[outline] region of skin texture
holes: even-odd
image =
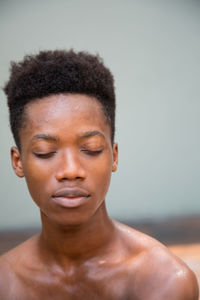
[[[80,300],[84,299],[93,300],[97,299],[172,300],[198,300],[197,280],[191,270],[157,241],[146,235],[110,219],[106,213],[105,198],[109,186],[111,173],[117,171],[118,150],[117,143],[112,145],[110,127],[99,102],[95,99],[85,95],[75,94],[60,94],[41,99],[37,99],[27,105],[26,110],[26,126],[20,130],[21,152],[15,147],[11,148],[12,165],[18,177],[25,177],[30,194],[40,210],[42,223],[42,232],[0,257],[0,299],[5,300],[67,299]]]

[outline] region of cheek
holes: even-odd
[[[96,193],[99,194],[100,197],[105,197],[105,195],[108,189],[110,182],[112,170],[111,160],[112,159],[108,158],[101,161],[100,160],[98,164],[94,169],[93,167],[92,173],[93,183],[95,186],[94,188]]]
[[[52,172],[51,164],[48,163],[44,161],[45,162],[41,162],[28,157],[25,164],[23,164],[23,169],[26,179],[31,182],[33,181],[36,183],[40,183],[38,182],[42,181],[51,176]]]
[[[24,170],[25,178],[29,192],[35,202],[38,202],[40,198],[44,194],[42,193],[47,192],[47,187],[49,186],[50,178],[51,171],[47,168],[38,168],[37,164],[26,164],[26,168]]]

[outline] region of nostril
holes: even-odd
[[[80,170],[77,172],[72,172],[60,171],[56,173],[56,177],[58,181],[63,180],[67,180],[82,179],[85,177],[83,171],[81,175],[80,172],[81,174]],[[80,174],[77,174],[78,173]]]

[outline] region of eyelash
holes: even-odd
[[[94,156],[99,154],[102,153],[103,150],[102,149],[100,150],[93,151],[89,150],[81,150],[84,152],[89,155],[90,155]]]
[[[52,152],[48,153],[41,154],[37,153],[33,153],[36,157],[46,159],[44,158],[49,158],[53,156],[56,152]]]
[[[51,153],[46,153],[42,154],[38,153],[33,153],[36,157],[44,159],[50,158],[57,152],[49,152]],[[101,150],[92,151],[90,150],[81,150],[88,155],[94,156],[99,154],[103,152],[102,148]]]

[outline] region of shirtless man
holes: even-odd
[[[22,62],[12,64],[10,79],[4,90],[7,95],[11,127],[17,147],[11,148],[12,165],[17,176],[25,177],[30,194],[41,211],[42,232],[2,256],[0,260],[0,300],[69,300],[124,300],[128,299],[139,300],[198,300],[198,288],[196,279],[193,273],[185,264],[175,257],[161,244],[151,237],[110,219],[106,213],[105,198],[109,186],[111,173],[117,171],[118,145],[114,142],[115,100],[113,78],[110,72],[103,64],[100,58],[86,53],[76,53],[72,51],[45,51],[33,56],[26,56]]]

